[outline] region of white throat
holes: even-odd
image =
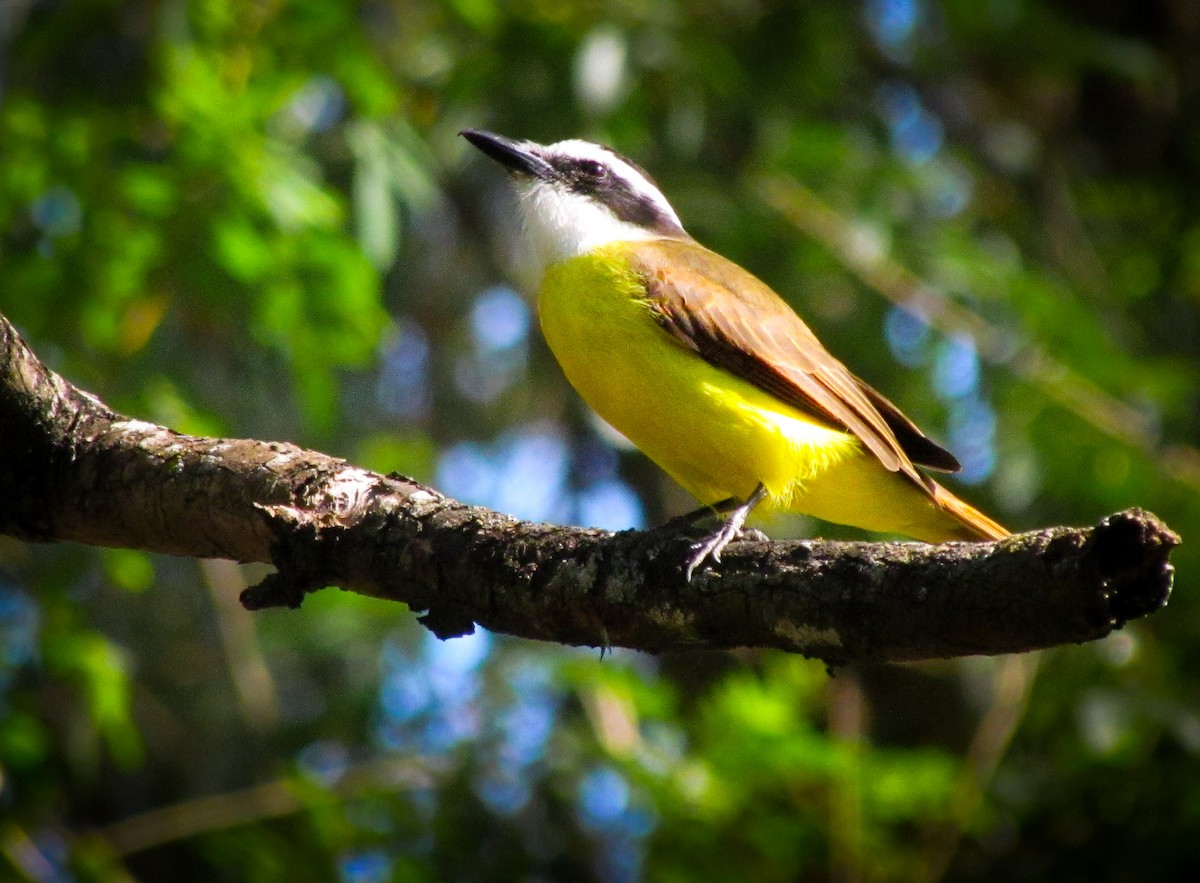
[[[612,212],[589,198],[542,181],[531,181],[520,188],[520,202],[526,235],[539,269],[584,255],[613,242],[663,238],[662,234],[617,218]]]

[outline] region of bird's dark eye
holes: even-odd
[[[577,170],[581,176],[594,179],[601,179],[607,174],[607,168],[603,163],[593,160],[583,159],[578,161],[577,166]]]

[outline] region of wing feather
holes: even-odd
[[[634,263],[645,282],[650,308],[662,327],[678,343],[690,349],[711,364],[744,379],[817,420],[854,434],[889,470],[903,472],[924,488],[932,484],[913,463],[947,471],[960,468],[954,457],[926,437],[898,408],[831,356],[797,314],[765,284],[735,264],[694,243],[676,240],[642,244]]]

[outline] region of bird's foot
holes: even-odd
[[[733,509],[724,523],[714,532],[699,542],[692,545],[685,561],[685,578],[689,583],[696,569],[709,558],[715,563],[720,563],[722,552],[729,543],[736,539],[767,539],[758,530],[743,532],[742,528],[748,516],[753,509],[767,495],[764,487],[761,483],[747,500]]]
[[[706,559],[711,558],[714,563],[720,562],[721,553],[727,545],[737,537],[739,529],[730,519],[724,523],[715,531],[703,540],[691,545],[689,554],[685,560],[686,565],[685,574],[686,580],[690,582],[694,572]]]

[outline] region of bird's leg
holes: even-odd
[[[730,497],[709,505],[705,505],[678,516],[673,517],[664,523],[663,527],[672,530],[683,530],[690,527],[696,522],[706,517],[728,513],[735,509],[740,503],[736,497]]]
[[[695,569],[710,556],[714,562],[719,562],[722,551],[739,533],[751,511],[767,496],[766,487],[760,482],[751,495],[742,503],[733,508],[727,518],[718,529],[703,540],[691,546],[691,550],[686,560],[686,579],[690,581]]]

